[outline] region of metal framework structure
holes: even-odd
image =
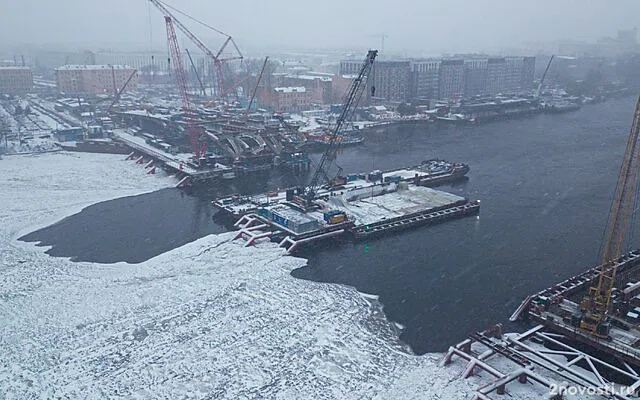
[[[503,337],[501,324],[487,330],[471,335],[469,339],[449,348],[440,365],[445,366],[453,362],[454,357],[466,360],[467,364],[461,377],[465,379],[476,374],[480,370],[486,372],[494,380],[478,388],[473,394],[472,400],[490,400],[496,397],[489,397],[493,394],[504,395],[508,390],[507,385],[517,380],[521,385],[532,381],[539,385],[538,391],[549,391],[560,383],[565,382],[574,387],[603,393],[603,397],[624,400],[636,398],[635,394],[640,387],[640,376],[636,370],[626,363],[619,366],[590,355],[568,344],[569,340],[564,335],[546,332],[542,325],[538,325],[526,332],[511,336]],[[505,371],[504,367],[497,368],[491,365],[490,358],[500,357],[510,360],[513,370]],[[626,387],[607,379],[611,376],[616,376],[627,383]],[[560,362],[558,355],[567,359]],[[510,364],[501,360],[500,365]]]
[[[162,12],[165,17],[170,17],[178,28],[184,34],[205,54],[212,59],[216,70],[216,82],[217,88],[216,92],[218,96],[223,96],[225,89],[225,84],[223,72],[223,63],[235,60],[242,60],[243,56],[232,37],[214,28],[208,26],[208,27],[227,37],[220,49],[215,53],[212,51],[181,22],[169,11],[169,8],[173,8],[158,0],[148,0]],[[238,55],[224,58],[222,54],[230,43],[231,43]]]
[[[107,110],[107,114],[109,114],[115,105],[119,100],[122,94],[126,88],[129,83],[137,73],[137,69],[136,71],[135,69],[125,82],[124,84],[116,93],[113,100],[109,106]]]
[[[206,152],[206,140],[201,147],[200,143],[200,134],[193,120],[194,112],[193,107],[188,94],[188,87],[186,75],[180,55],[179,47],[175,30],[173,24],[173,20],[171,16],[165,16],[165,20],[167,33],[167,37],[174,69],[176,81],[178,85],[182,101],[183,109],[187,126],[186,129],[194,154],[197,159]]]
[[[634,211],[634,205],[638,189],[638,171],[640,167],[640,146],[638,142],[640,135],[640,97],[636,105],[633,121],[617,183],[602,250],[602,263],[597,286],[590,288],[581,305],[584,314],[581,319],[580,329],[598,337],[609,338],[609,324],[606,319],[611,307],[612,293],[616,281],[617,261],[622,254],[623,248],[631,219]]]
[[[324,153],[308,185],[305,190],[304,196],[308,206],[314,200],[317,190],[322,184],[324,179],[327,179],[329,170],[333,159],[332,154],[334,147],[337,143],[345,123],[352,119],[360,99],[367,85],[367,82],[372,70],[374,61],[378,53],[378,50],[369,50],[367,55],[360,68],[358,75],[352,82],[344,100],[342,110],[335,123],[329,141],[327,149]],[[375,93],[375,87],[372,85],[372,97]]]

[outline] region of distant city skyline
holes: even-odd
[[[454,0],[448,2],[399,0],[391,6],[379,0],[341,2],[337,0],[306,4],[289,0],[277,0],[270,2],[257,2],[241,0],[213,5],[203,0],[174,0],[169,3],[232,35],[242,50],[251,53],[277,50],[281,51],[380,48],[384,34],[384,51],[389,54],[435,55],[450,52],[496,52],[502,49],[522,48],[526,43],[568,40],[592,42],[603,36],[615,36],[618,29],[633,28],[640,10],[640,2],[633,0],[610,1],[602,0],[587,3],[574,0],[547,0],[525,3],[502,0],[484,0],[480,1]],[[153,50],[162,51],[166,49],[166,35],[162,14],[146,0],[115,0],[93,3],[90,8],[81,0],[66,0],[54,3],[37,0],[4,0],[0,6],[4,21],[0,26],[0,47],[9,50],[25,45],[76,49]],[[179,18],[216,51],[224,38],[178,14]]]

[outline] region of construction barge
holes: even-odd
[[[480,201],[470,201],[463,197],[406,182],[407,181],[381,183],[340,192],[320,193],[314,202],[315,209],[304,209],[296,199],[298,192],[290,190],[285,193],[285,200],[259,206],[254,211],[245,213],[236,221],[235,226],[239,231],[235,238],[245,238],[247,247],[262,239],[268,239],[277,243],[291,254],[303,244],[339,236],[352,240],[360,240],[421,226],[438,223],[465,216],[478,214],[480,205]]]
[[[424,161],[419,165],[402,169],[382,171],[376,170],[369,173],[352,174],[339,178],[333,185],[320,188],[317,194],[317,198],[327,198],[336,194],[342,194],[368,188],[375,192],[384,190],[384,183],[391,183],[407,182],[418,186],[433,187],[466,179],[470,168],[467,164],[451,162],[438,159]],[[256,212],[258,208],[280,203],[287,201],[287,193],[294,189],[284,191],[274,192],[253,196],[234,195],[218,199],[212,202],[214,207],[224,213],[236,219],[240,218],[244,215]]]
[[[510,318],[510,321],[531,320],[541,324],[547,330],[555,332],[575,341],[580,342],[626,363],[640,367],[640,250],[634,250],[616,259],[614,263],[605,267],[605,272],[617,268],[617,286],[613,293],[613,312],[609,316],[609,332],[607,337],[600,337],[580,329],[579,316],[581,307],[580,302],[590,288],[597,284],[603,267],[597,266],[548,288],[526,297]]]

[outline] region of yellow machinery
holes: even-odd
[[[609,217],[602,254],[602,263],[597,286],[591,287],[581,303],[581,313],[576,321],[581,330],[599,338],[609,339],[609,328],[608,315],[611,309],[612,293],[615,284],[617,263],[622,253],[626,235],[634,208],[634,202],[638,187],[638,172],[640,165],[640,145],[639,141],[640,127],[640,97],[636,106],[631,130],[618,179],[614,198]]]

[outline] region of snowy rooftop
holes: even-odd
[[[304,87],[277,87],[273,89],[278,92],[285,93],[301,92],[302,93],[306,92],[306,88]]]
[[[328,76],[324,76],[306,75],[293,75],[290,77],[306,80],[320,80],[324,82],[327,82],[332,80],[332,78]]]
[[[134,68],[130,66],[124,65],[65,65],[60,67],[56,68],[56,70],[103,70],[107,69],[109,70],[114,69],[133,70]]]

